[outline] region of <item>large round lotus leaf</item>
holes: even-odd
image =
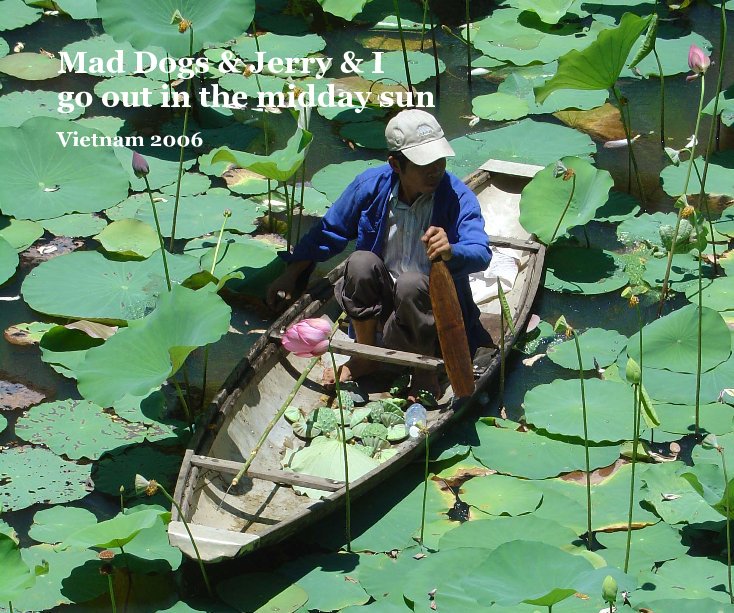
[[[567,155],[586,156],[596,152],[596,145],[589,136],[571,128],[548,123],[537,122],[530,119],[524,119],[518,122],[494,130],[467,135],[450,141],[457,156],[447,159],[447,169],[457,175],[463,177],[474,171],[489,158],[546,166]]]
[[[599,170],[583,159],[572,157],[564,157],[562,161],[566,168],[575,172],[575,184],[573,179],[565,181],[560,177],[555,177],[555,162],[536,174],[523,190],[520,202],[520,223],[528,232],[536,234],[541,241],[547,244],[563,235],[570,228],[584,225],[593,219],[597,210],[607,202],[609,191],[613,185],[612,177],[606,170]]]
[[[103,406],[109,406],[127,394],[145,396],[176,372],[193,349],[217,341],[229,328],[231,310],[218,295],[205,288],[199,291],[190,290],[182,286],[174,286],[171,291],[162,294],[154,311],[143,319],[130,322],[129,327],[120,330],[101,346],[90,349],[83,364],[78,369],[78,387],[83,396]]]
[[[311,183],[314,188],[325,194],[329,201],[334,202],[354,179],[358,175],[369,168],[377,167],[385,162],[378,160],[356,160],[354,161],[344,162],[337,164],[331,164],[323,168],[314,174]]]
[[[79,319],[91,319],[128,320],[143,317],[146,311],[155,305],[156,296],[166,288],[162,259],[158,253],[143,261],[120,261],[108,260],[98,252],[73,252],[42,263],[27,276],[22,287],[23,296],[31,308],[47,314]],[[197,261],[189,256],[173,256],[168,253],[167,260],[172,283],[182,281],[199,269]]]
[[[58,92],[36,91],[13,92],[0,97],[0,127],[16,127],[33,117],[45,116],[68,120],[80,117],[84,112],[84,107],[77,107],[70,113],[61,113],[57,110],[59,105]]]
[[[734,167],[734,151],[721,151],[712,154],[709,163],[705,187],[707,193],[721,195],[734,196],[734,185],[731,179],[731,174]],[[672,165],[663,169],[661,176],[664,191],[668,194],[675,197],[682,194],[688,167],[687,162],[676,167]],[[700,194],[700,183],[696,173],[692,173],[688,182],[687,194]],[[699,156],[695,161],[698,168],[703,168],[703,159]]]
[[[125,135],[129,134],[131,130],[129,125],[123,119],[110,116],[96,116],[94,117],[86,117],[76,120],[75,123],[98,131],[107,136],[112,136]]]
[[[618,290],[627,283],[627,276],[624,271],[624,264],[617,255],[612,252],[591,248],[560,246],[549,250],[546,261],[547,270],[545,281],[545,287],[550,290],[576,294],[600,294]]]
[[[82,331],[69,329],[63,326],[54,326],[42,336],[39,344],[42,361],[50,365],[55,371],[68,378],[76,378],[76,371],[79,365],[84,359],[87,350],[92,347],[100,345],[103,341],[99,338],[93,338]]]
[[[62,400],[56,402],[40,404],[28,410],[16,423],[16,433],[21,438],[35,444],[43,444],[56,453],[72,459],[88,458],[93,460],[99,458],[106,450],[144,441],[158,439],[160,434],[155,426],[148,428],[141,424],[130,424],[122,420],[115,420],[100,407],[88,401]]]
[[[38,223],[26,220],[16,220],[8,217],[0,216],[0,237],[6,241],[18,252],[23,251],[29,247],[39,238],[43,235],[44,231],[43,227]]]
[[[658,28],[655,45],[664,76],[670,76],[685,73],[690,71],[687,59],[690,46],[695,44],[709,56],[713,45],[705,38],[694,32],[684,33],[675,28],[666,27],[666,24],[660,24]],[[650,54],[636,65],[636,72],[644,77],[659,76],[659,68],[654,54]],[[634,58],[642,46],[646,36],[641,36],[630,51],[630,58]],[[631,77],[636,75],[633,71],[627,68],[622,73],[622,77]]]
[[[97,523],[96,515],[84,508],[55,506],[49,509],[38,511],[34,516],[28,535],[34,540],[41,543],[57,544],[65,540],[67,536],[80,529]]]
[[[695,429],[695,416],[696,410],[695,405],[661,404],[656,404],[655,409],[661,421],[661,429],[666,432],[683,435],[693,433]],[[734,416],[734,412],[731,407],[725,404],[715,402],[699,404],[699,425],[701,429],[714,434],[721,435],[730,432]]]
[[[344,125],[339,132],[342,137],[360,147],[372,149],[385,149],[386,143],[384,134],[385,128],[385,124],[380,121],[374,121],[372,122],[355,122]]]
[[[2,38],[0,38],[0,58],[5,57],[9,52],[9,46],[6,40]]]
[[[598,221],[605,221],[613,223],[618,222],[622,222],[635,216],[640,210],[640,202],[634,197],[626,193],[617,191],[613,189],[609,193],[608,201],[596,211],[595,219]]]
[[[332,203],[325,194],[311,187],[305,187],[303,193],[303,211],[305,215],[318,216],[322,216]],[[282,212],[286,211],[286,199],[281,189],[271,192],[271,200],[270,204],[273,211]],[[258,203],[260,210],[266,211],[268,207],[268,196],[264,192],[262,195],[253,197],[252,200]],[[297,216],[301,202],[301,194],[300,187],[296,187],[296,207],[294,211],[295,220],[292,228],[296,231],[298,224]]]
[[[96,0],[57,0],[55,3],[61,10],[76,20],[95,19],[98,17],[96,6]]]
[[[9,536],[5,534],[0,534],[0,563],[2,564],[3,572],[0,576],[0,597],[4,601],[15,601],[17,596],[35,584],[35,575],[22,559],[17,543]]]
[[[106,220],[102,217],[91,214],[79,214],[69,214],[52,219],[39,220],[39,223],[47,230],[56,236],[81,237],[88,237],[100,232],[107,224]]]
[[[208,190],[211,186],[211,180],[205,175],[197,173],[188,172],[183,174],[179,191],[179,196],[186,196],[202,194]],[[175,196],[177,187],[176,183],[163,187],[161,190],[162,193],[169,196]]]
[[[390,110],[386,108],[380,108],[366,107],[363,109],[359,106],[350,107],[324,106],[317,106],[317,113],[326,119],[343,123],[349,123],[371,121],[383,119]]]
[[[167,515],[167,511],[156,508],[147,508],[141,511],[128,513],[120,513],[111,519],[87,526],[73,533],[63,543],[72,546],[102,548],[123,547],[132,540],[142,531],[155,525],[161,517]]]
[[[644,597],[646,602],[650,602],[653,610],[658,611],[679,611],[677,604],[671,609],[659,608],[655,602],[657,600],[671,599],[683,596],[687,599],[710,599],[723,604],[714,608],[698,608],[697,611],[725,611],[724,607],[730,604],[730,597],[723,587],[726,583],[727,568],[725,563],[704,557],[685,556],[680,558],[667,562],[654,572],[649,571],[640,576],[639,581],[644,588],[635,594],[635,604]],[[682,591],[681,586],[685,586]]]
[[[643,381],[646,389],[651,397],[657,401],[675,404],[692,405],[696,403],[696,374],[691,374],[674,372],[667,370],[643,367]],[[731,382],[734,378],[734,359],[730,359],[722,364],[702,374],[701,380],[700,403],[716,403],[721,390],[731,386]]]
[[[469,521],[459,525],[442,536],[439,542],[440,551],[461,547],[478,547],[490,549],[494,549],[501,544],[511,541],[525,539],[546,543],[558,547],[570,546],[578,537],[574,530],[555,521],[539,518],[532,514],[528,514],[515,517],[501,517],[494,519],[479,519],[475,521]]]
[[[154,0],[142,6],[133,6],[122,0],[100,0],[97,4],[98,13],[103,22],[104,29],[118,41],[128,41],[137,49],[144,49],[150,45],[162,46],[173,56],[180,58],[190,56],[190,32],[180,33],[177,25],[171,23],[174,12],[178,10],[183,18],[193,23],[193,52],[195,53],[210,43],[224,42],[241,34],[246,31],[254,16],[255,4],[254,0],[234,0],[203,5],[192,0]]]
[[[58,59],[52,59],[40,53],[36,53],[22,52],[8,55],[0,59],[0,73],[4,73],[24,80],[37,81],[53,78],[58,76],[62,65]],[[54,133],[54,137],[59,139]]]
[[[529,105],[525,100],[515,95],[498,91],[498,92],[483,95],[475,97],[472,101],[472,112],[480,118],[495,121],[504,121],[522,118],[529,114]]]
[[[141,530],[136,537],[125,546],[125,553],[129,556],[134,556],[135,566],[140,566],[140,572],[168,572],[178,569],[181,563],[183,555],[180,550],[170,544],[168,538],[166,524],[161,516],[151,527]],[[167,511],[164,507],[145,504],[140,504],[125,512],[132,514],[150,510]],[[146,563],[140,564],[141,559]]]
[[[516,73],[512,73],[498,86],[498,93],[508,94],[519,100],[523,101],[528,107],[527,113],[532,114],[554,113],[558,111],[567,109],[588,110],[601,106],[606,101],[607,95],[605,91],[559,90],[555,91],[541,104],[536,102],[533,88],[543,83],[548,76],[544,75],[535,77],[526,77]]]
[[[734,237],[734,206],[728,206],[722,213],[718,220],[713,220],[714,231],[724,235],[730,238]]]
[[[19,257],[16,251],[4,238],[0,237],[0,284],[4,283],[14,275],[19,262]]]
[[[408,573],[417,568],[423,560],[417,560],[410,554],[410,550],[404,550],[405,555],[394,557],[387,554],[367,555],[360,556],[359,564],[351,575],[357,579],[364,590],[381,604],[391,602],[402,601],[403,593],[406,585],[405,578]],[[383,609],[377,609],[378,613]],[[402,609],[397,613],[402,613]]]
[[[485,561],[477,568],[476,572],[460,580],[460,586],[480,602],[496,602],[501,605],[515,605],[522,602],[549,607],[573,595],[582,575],[593,569],[592,565],[582,557],[573,555],[555,547],[541,542],[518,540],[502,544],[492,551]]]
[[[120,486],[124,488],[125,495],[130,496],[135,493],[134,482],[135,474],[141,474],[160,483],[170,492],[181,464],[181,456],[174,454],[166,453],[151,445],[138,445],[126,447],[104,455],[94,465],[91,476],[96,490],[109,495],[119,497],[120,493]]]
[[[407,84],[403,52],[399,51],[382,52],[381,60],[378,66],[375,60],[366,61],[360,64],[359,69],[363,72],[358,76],[369,80],[388,79]],[[412,84],[418,84],[436,75],[434,59],[430,53],[424,53],[417,51],[407,51],[408,67]],[[438,63],[439,74],[445,70],[445,63],[439,58]]]
[[[518,515],[533,512],[540,504],[543,495],[529,482],[502,475],[491,475],[482,477],[476,477],[464,483],[461,489],[462,500],[475,507],[480,511],[492,515]],[[482,514],[473,514],[475,518],[482,517]]]
[[[558,380],[537,386],[526,393],[523,403],[527,422],[551,433],[583,440],[583,424],[580,385],[578,380]],[[588,439],[595,442],[612,442],[632,439],[633,396],[631,388],[624,384],[596,379],[587,379],[584,384],[587,411]]]
[[[256,37],[247,36],[240,39],[231,49],[238,56],[246,60],[255,61],[257,51],[266,53],[265,62],[272,57],[286,58],[284,57],[304,58],[325,48],[327,42],[320,36],[312,33],[299,36],[291,36],[267,32]],[[280,76],[287,76],[283,72]]]
[[[128,106],[143,107],[151,107],[163,104],[163,92],[168,90],[167,84],[147,78],[138,76],[117,76],[98,82],[94,87],[93,91],[98,97],[108,101],[107,104],[112,108]]]
[[[703,289],[701,293],[702,303],[707,307],[722,312],[734,310],[734,277],[729,276],[712,279],[707,279],[703,281]],[[697,305],[698,302],[698,284],[693,284],[686,289],[686,295],[687,299]]]
[[[333,554],[306,556],[285,564],[278,569],[278,573],[286,576],[295,584],[304,589],[309,595],[308,606],[309,610],[330,611],[336,611],[351,605],[363,605],[369,600],[369,596],[359,584],[348,579],[355,569],[359,562],[357,555],[337,553]]]
[[[221,88],[234,92],[242,92],[247,95],[248,100],[250,107],[257,107],[259,100],[258,94],[267,92],[272,93],[280,93],[287,88],[288,82],[283,78],[267,75],[261,75],[256,79],[254,75],[247,76],[237,73],[231,73],[223,75],[219,80],[218,84]]]
[[[123,255],[149,257],[160,248],[160,240],[156,230],[145,222],[135,219],[123,219],[113,222],[107,226],[94,238],[99,241],[105,250]]]
[[[104,77],[114,77],[135,72],[138,67],[134,48],[128,42],[117,42],[108,34],[101,35],[71,43],[63,47],[62,51],[68,54],[72,61],[78,53],[86,53],[87,62],[83,65],[89,70],[91,58],[100,58],[101,62],[95,62],[93,74]],[[117,57],[121,56],[122,60],[118,64]],[[115,60],[112,64],[108,64],[111,59]],[[145,62],[143,67],[148,67]]]
[[[187,602],[179,601],[170,607],[165,609],[159,609],[157,613],[233,613],[232,609],[217,599],[216,603],[207,597],[187,598]]]
[[[698,276],[698,265],[695,257],[691,254],[674,254],[672,262],[669,277],[669,287],[676,291],[687,288],[687,286],[697,280]],[[643,280],[653,287],[661,287],[664,279],[667,266],[667,257],[647,257],[644,261],[644,271],[642,275]]]
[[[670,213],[656,212],[652,214],[644,213],[631,219],[627,219],[620,224],[617,229],[617,236],[621,242],[628,244],[644,241],[650,245],[662,248],[663,246],[660,234],[660,230],[661,226],[675,226],[677,217],[676,213]]]
[[[627,337],[613,330],[608,330],[601,328],[590,328],[579,335],[578,339],[581,355],[583,370],[591,370],[595,368],[594,359],[599,366],[603,368],[615,362],[619,354],[627,344]],[[547,353],[548,357],[555,363],[565,368],[572,369],[578,371],[579,366],[575,340],[571,339],[549,347]]]
[[[178,156],[179,149],[164,150],[164,148],[157,147],[145,149],[138,148],[138,152],[144,156],[149,165],[150,171],[147,177],[151,188],[155,190],[163,186],[169,185],[177,181],[179,166]],[[146,191],[145,179],[136,177],[132,168],[132,150],[125,147],[115,147],[113,151],[122,167],[126,171],[128,180],[134,191]],[[187,150],[183,166],[184,171],[190,168],[195,163],[194,154]],[[123,197],[110,204],[116,204],[124,199]],[[158,156],[171,156],[167,160]]]
[[[101,210],[123,200],[127,193],[128,181],[123,170],[112,152],[105,148],[64,147],[60,141],[57,131],[63,132],[76,131],[80,137],[99,135],[95,131],[64,121],[51,118],[40,117],[31,119],[18,128],[0,128],[0,159],[5,160],[5,168],[0,188],[0,207],[4,213],[22,219],[51,219],[72,212],[92,212]]]
[[[645,326],[643,332],[643,349],[644,365],[651,368],[665,369],[681,373],[697,373],[698,357],[698,332],[699,311],[696,305],[689,304]],[[701,369],[706,372],[730,357],[731,350],[731,339],[727,325],[718,312],[704,306],[701,313],[702,353]],[[628,355],[640,363],[639,338],[637,334],[630,338],[628,346]]]
[[[710,598],[702,598],[694,596],[687,598],[675,597],[680,590],[674,589],[670,589],[670,598],[652,599],[648,599],[648,592],[639,592],[640,601],[636,601],[635,605],[648,610],[669,611],[677,613],[700,613],[704,611],[709,611],[713,613],[734,613],[734,605]]]
[[[689,548],[681,543],[682,538],[680,532],[663,522],[639,530],[633,530],[631,536],[631,548],[630,561],[632,565],[630,574],[634,575],[643,570],[648,570],[658,563],[677,558],[686,555]],[[627,537],[627,531],[620,531],[611,533],[599,532],[595,535],[597,539],[605,548],[597,551],[607,562],[609,566],[624,567],[624,562]]]
[[[0,467],[0,479],[3,483],[3,487],[0,491],[0,502],[5,510],[9,511],[22,509],[38,503],[47,504],[55,504],[77,500],[84,497],[88,492],[86,484],[90,474],[91,465],[82,466],[63,460],[49,450],[27,446],[3,449],[3,461]]]
[[[227,604],[239,611],[245,611],[253,613],[293,613],[306,603],[309,599],[309,594],[301,587],[282,576],[277,574],[256,572],[233,577],[217,584],[216,589],[218,596]]]
[[[564,17],[574,3],[574,0],[547,0],[543,3],[536,0],[511,0],[507,5],[518,9],[521,11],[531,11],[537,14],[540,19],[545,23],[550,24],[556,24]],[[574,7],[574,13],[578,8]]]
[[[540,435],[532,431],[524,432],[478,424],[477,429],[481,444],[472,448],[472,453],[482,464],[501,473],[532,479],[542,479],[586,468],[583,445],[570,443]],[[610,446],[593,446],[589,448],[591,470],[612,465],[619,455],[619,445]]]
[[[2,0],[0,3],[0,31],[7,30],[12,30],[29,25],[37,21],[43,13],[38,9],[29,6],[21,0]]]

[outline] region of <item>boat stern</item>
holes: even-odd
[[[260,537],[257,535],[238,532],[196,524],[188,524],[192,534],[190,538],[183,521],[171,521],[168,526],[168,535],[170,544],[179,549],[187,556],[193,559],[198,557],[192,543],[192,537],[195,542],[201,559],[205,562],[215,562],[236,557],[257,548],[259,544]]]

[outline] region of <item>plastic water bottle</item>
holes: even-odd
[[[421,434],[421,430],[427,426],[427,413],[425,407],[419,403],[413,403],[407,410],[405,414],[405,425],[409,435],[412,438],[418,438]]]

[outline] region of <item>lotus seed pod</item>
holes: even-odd
[[[639,365],[633,358],[628,358],[626,368],[626,378],[629,383],[635,385],[639,385],[641,380],[641,370]]]
[[[616,602],[618,590],[618,585],[613,576],[607,575],[604,580],[602,586],[602,596],[605,602],[612,604]]]

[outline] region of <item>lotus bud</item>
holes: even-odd
[[[556,334],[564,333],[566,337],[570,337],[573,333],[573,329],[567,322],[564,316],[560,316],[556,322],[553,329]]]
[[[309,318],[300,321],[288,328],[282,338],[282,344],[284,348],[299,357],[315,357],[323,354],[329,349],[329,341],[331,333],[331,325],[325,319],[317,318]]]
[[[132,161],[132,166],[134,173],[137,178],[143,178],[149,174],[149,166],[145,158],[140,154],[136,152],[133,152]]]
[[[688,60],[688,64],[691,70],[696,74],[705,74],[710,65],[710,59],[701,48],[695,45],[691,45],[689,49]]]
[[[225,219],[230,217],[232,216],[232,212],[231,209],[228,208],[223,211],[223,215],[225,218]]]
[[[702,444],[703,449],[718,449],[720,448],[716,434],[710,433],[703,439]]]
[[[629,383],[635,385],[639,385],[641,380],[641,369],[638,363],[632,358],[628,358],[626,368],[626,378]]]
[[[618,585],[615,579],[611,575],[607,575],[604,580],[602,586],[602,596],[605,602],[610,604],[614,604],[617,599],[618,589]]]

